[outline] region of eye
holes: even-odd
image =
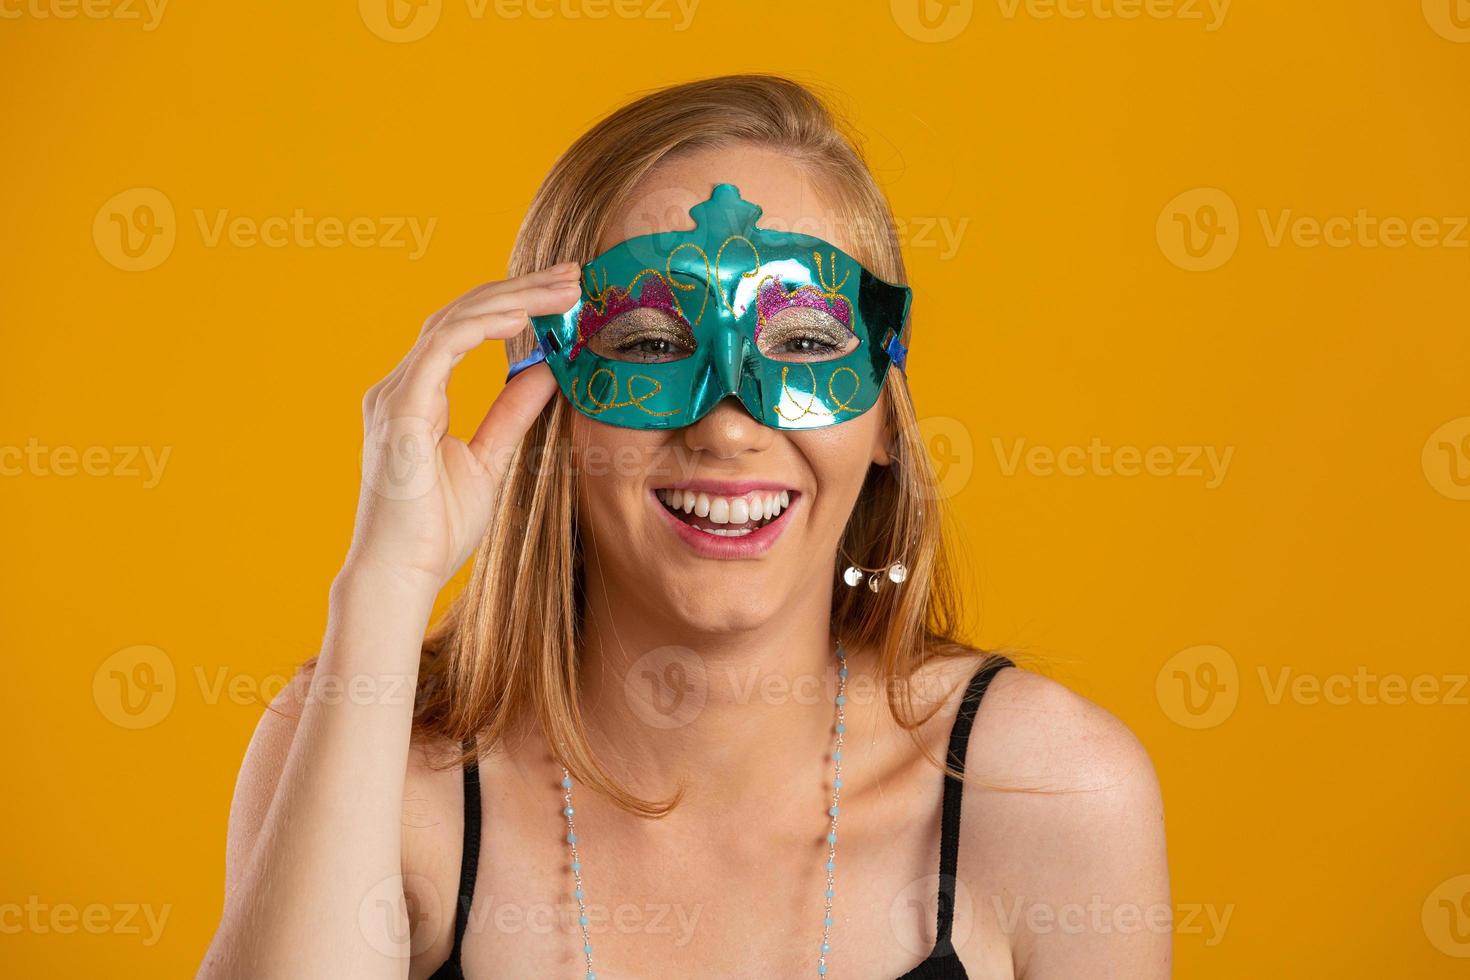
[[[640,307],[623,313],[597,331],[588,341],[588,347],[600,356],[614,360],[639,363],[655,363],[678,360],[690,355],[696,348],[695,339],[688,326],[663,310],[647,307]]]
[[[761,329],[758,345],[763,356],[780,361],[826,361],[843,357],[857,348],[860,339],[829,314],[815,308],[794,306],[781,311],[768,319]]]

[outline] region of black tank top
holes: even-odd
[[[937,941],[926,959],[896,980],[968,980],[968,976],[953,946],[951,936],[954,908],[954,884],[956,875],[963,786],[960,780],[946,773],[942,801],[937,924]],[[464,980],[461,952],[476,884],[481,832],[481,799],[477,765],[472,762],[464,767],[464,837],[452,952],[429,980]],[[1005,656],[993,656],[972,676],[951,729],[947,762],[963,774],[971,726],[982,698],[994,674],[1013,663]]]

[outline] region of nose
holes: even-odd
[[[735,395],[727,395],[700,419],[683,429],[683,436],[686,447],[693,452],[703,451],[718,459],[733,458],[744,452],[760,452],[770,447],[775,435],[774,430],[755,419],[745,408]]]

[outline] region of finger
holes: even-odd
[[[488,296],[526,286],[550,285],[568,281],[576,282],[580,277],[580,266],[574,261],[567,261],[547,268],[508,279],[481,284],[470,290],[446,304],[425,320],[420,330],[420,337],[443,320],[458,307],[466,303],[482,299]]]
[[[498,483],[508,467],[514,449],[542,411],[557,388],[557,383],[549,368],[542,362],[516,375],[495,399],[468,444],[472,453]]]
[[[582,295],[579,281],[562,280],[521,286],[485,294],[460,304],[443,318],[445,322],[463,317],[495,312],[507,309],[522,308],[534,316],[564,312]]]
[[[491,338],[505,339],[519,333],[526,325],[526,310],[515,309],[455,321],[441,326],[421,342],[394,390],[385,393],[385,400],[392,403],[395,414],[421,415],[428,417],[429,409],[441,403],[452,369],[465,354],[477,348]]]
[[[581,296],[581,288],[577,281],[556,282],[554,276],[549,282],[488,296],[480,301],[481,309],[464,309],[453,311],[440,322],[423,333],[397,372],[386,380],[377,397],[380,403],[393,402],[395,412],[413,411],[412,406],[426,406],[425,397],[436,388],[442,392],[447,384],[449,372],[464,355],[491,337],[507,338],[525,328],[527,316],[564,312]],[[492,331],[483,335],[474,327],[461,327],[465,323],[486,325]],[[455,331],[455,337],[447,342],[439,334],[449,330]],[[508,314],[514,323],[497,318]]]

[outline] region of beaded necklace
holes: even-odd
[[[827,836],[823,928],[816,972],[819,977],[826,977],[828,970],[826,959],[831,950],[830,931],[833,924],[832,909],[835,890],[835,852],[839,811],[839,799],[842,786],[842,749],[845,731],[845,687],[848,673],[843,645],[838,641],[835,652],[839,662],[836,708],[833,793],[828,815],[830,821]],[[569,772],[563,766],[563,814],[567,823],[567,837],[571,859],[570,867],[575,881],[574,895],[578,906],[586,969],[585,980],[596,980],[592,957],[593,951],[589,930],[590,921],[585,904],[585,892],[572,803],[572,780]]]

